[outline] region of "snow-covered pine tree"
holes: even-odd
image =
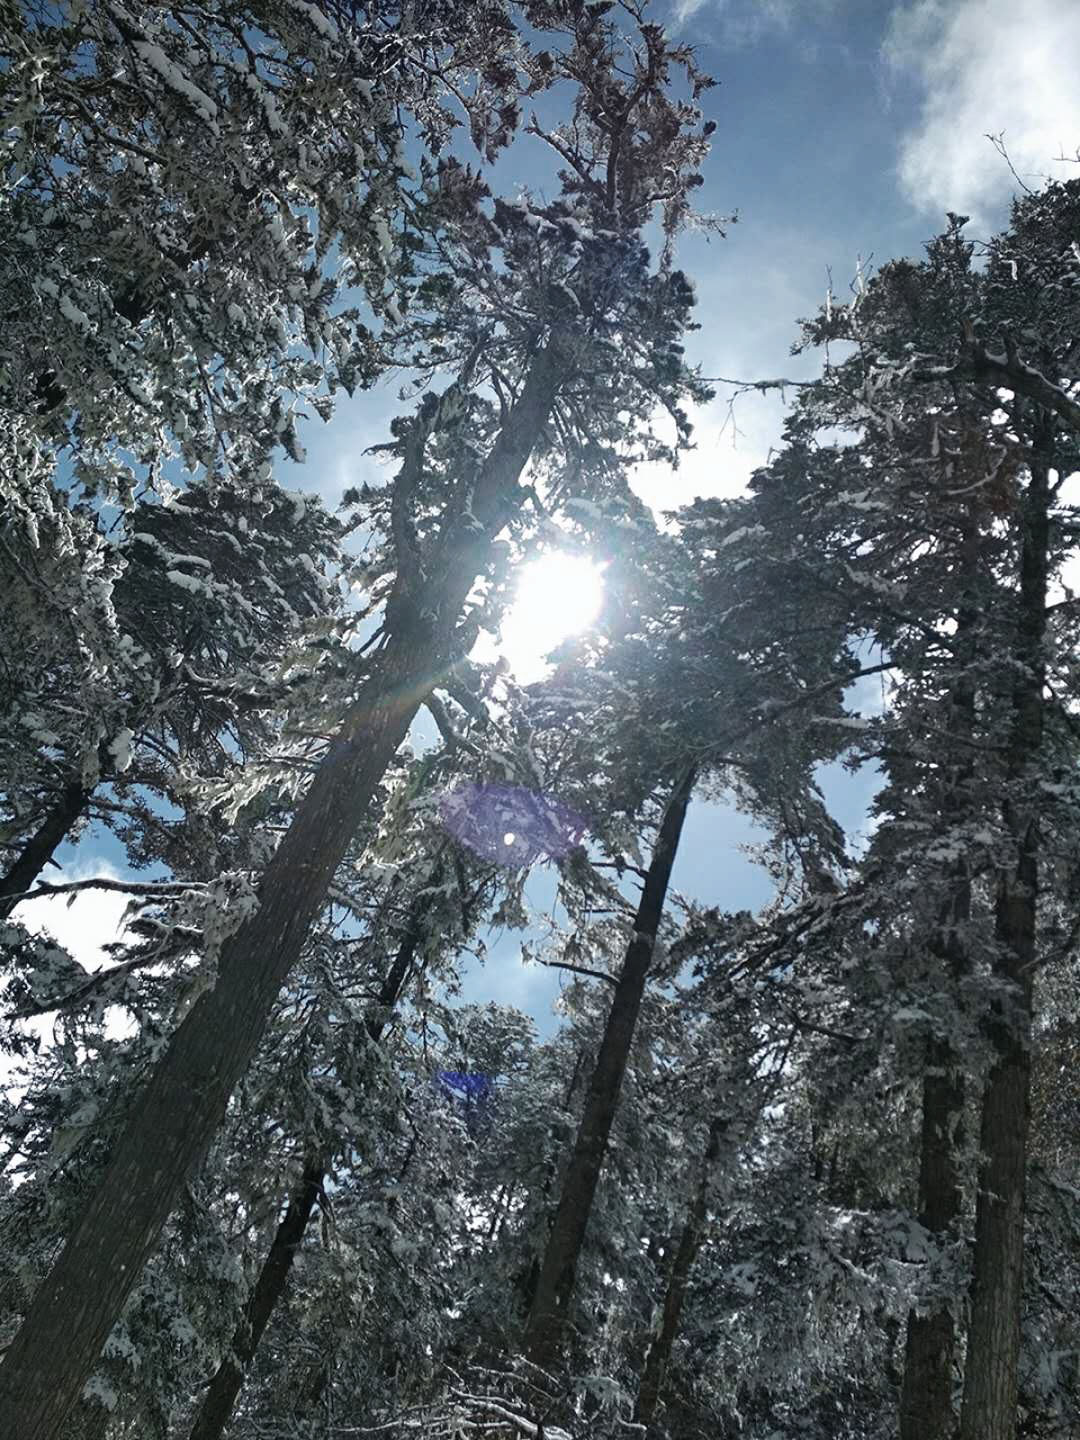
[[[585,460],[597,486],[612,482],[617,452],[649,434],[653,409],[662,402],[681,416],[680,396],[701,393],[682,364],[670,364],[670,348],[687,321],[692,298],[682,277],[666,263],[650,268],[640,229],[660,212],[671,235],[684,220],[697,165],[707,149],[696,106],[668,98],[672,66],[688,67],[695,92],[701,88],[688,49],[673,46],[641,15],[624,43],[602,8],[571,5],[529,12],[553,35],[553,70],[576,86],[574,120],[548,138],[568,153],[564,197],[547,206],[484,206],[484,191],[460,166],[447,165],[429,182],[430,204],[451,261],[449,295],[436,276],[413,299],[450,338],[459,380],[444,397],[431,396],[399,431],[401,469],[389,488],[386,542],[393,549],[395,573],[380,644],[369,652],[365,684],[266,871],[257,914],[224,949],[216,987],[201,998],[176,1033],[113,1149],[109,1169],[5,1357],[0,1376],[0,1415],[35,1440],[54,1435],[76,1398],[189,1173],[219,1125],[229,1095],[254,1053],[275,997],[321,909],[334,873],[424,695],[469,645],[460,627],[464,605],[500,531],[523,515],[528,496],[520,480],[529,459],[571,452]],[[615,80],[611,61],[616,50],[634,70],[634,81]],[[479,383],[491,384],[497,404],[480,394]]]
[[[95,1],[66,11],[13,3],[3,13],[6,190],[0,276],[6,309],[0,386],[5,472],[27,471],[66,455],[75,478],[89,491],[129,496],[147,469],[154,476],[174,456],[191,472],[251,483],[280,445],[295,459],[303,454],[295,425],[307,404],[324,415],[335,391],[369,383],[388,359],[370,324],[398,314],[405,260],[401,216],[420,192],[406,146],[437,151],[463,119],[489,159],[514,131],[520,64],[534,89],[544,81],[523,56],[513,16],[502,3],[364,6],[272,0],[270,4],[140,5]]]
[[[408,1095],[432,1083],[430,1064],[415,1051],[415,1027],[443,1011],[438,990],[453,981],[454,954],[486,911],[501,871],[460,850],[431,820],[438,797],[423,805],[424,785],[445,785],[454,770],[433,753],[388,778],[402,793],[398,823],[362,832],[336,879],[333,904],[309,941],[295,976],[280,997],[263,1041],[199,1177],[194,1179],[149,1268],[113,1331],[73,1423],[94,1434],[109,1426],[165,1437],[190,1410],[189,1397],[213,1378],[200,1407],[199,1426],[226,1423],[250,1356],[288,1285],[294,1255],[319,1242],[309,1235],[311,1215],[345,1184],[370,1185],[382,1136],[410,1135]],[[3,1214],[12,1280],[0,1322],[9,1329],[24,1310],[33,1277],[87,1195],[154,1056],[182,1013],[207,940],[190,917],[180,926],[171,907],[161,905],[141,922],[153,936],[171,933],[179,956],[167,970],[163,944],[117,947],[121,976],[94,977],[57,1018],[65,1042],[25,1068],[26,1096],[4,1117],[10,1169],[21,1183]],[[125,1007],[139,1025],[131,1038],[117,1035],[106,1002]],[[339,1302],[364,1278],[349,1270],[338,1276]],[[414,1038],[407,1041],[395,1008],[402,997]],[[153,948],[153,969],[129,968]]]
[[[795,814],[804,822],[799,837],[824,872],[836,853],[836,839],[812,780],[811,765],[830,752],[819,749],[822,716],[837,706],[843,689],[858,668],[842,625],[823,626],[796,665],[789,655],[779,667],[772,662],[772,639],[740,591],[737,575],[730,581],[707,545],[681,544],[655,533],[642,516],[630,521],[591,505],[584,508],[591,530],[621,533],[609,599],[614,635],[601,635],[593,667],[581,663],[591,642],[580,645],[577,668],[569,660],[550,686],[538,687],[538,705],[554,730],[571,728],[581,736],[583,774],[602,791],[589,808],[633,812],[634,803],[654,807],[653,859],[629,867],[643,881],[640,901],[632,918],[603,1041],[586,1087],[584,1109],[572,1155],[563,1173],[560,1196],[529,1311],[524,1344],[530,1363],[549,1370],[557,1364],[562,1333],[569,1322],[575,1270],[585,1235],[654,954],[668,883],[687,806],[699,776],[738,794],[754,812],[788,832]],[[809,695],[818,700],[817,712],[807,716],[818,746],[808,746],[798,713]],[[629,862],[616,853],[611,860],[621,872]],[[787,711],[789,722],[768,723]],[[694,515],[688,533],[701,521]]]
[[[935,1266],[963,1214],[962,1072],[983,1078],[973,1280],[961,1427],[964,1436],[1012,1440],[1018,1416],[1026,1141],[1033,981],[1052,956],[1050,917],[1060,915],[1055,876],[1075,834],[1070,701],[1075,619],[1067,590],[1056,600],[1074,544],[1075,519],[1060,490],[1077,463],[1079,411],[1072,396],[1074,269],[1070,243],[1080,191],[1070,183],[1017,202],[1011,228],[988,244],[985,270],[975,266],[957,216],[921,262],[889,264],[844,307],[832,306],[806,329],[809,341],[852,341],[853,353],[828,365],[822,380],[805,389],[788,430],[788,450],[755,480],[760,533],[733,537],[733,557],[750,565],[780,561],[818,590],[813,619],[846,613],[852,636],[879,648],[891,673],[883,707],[864,704],[851,721],[853,754],[882,764],[887,782],[876,803],[880,823],[840,919],[854,924],[846,944],[867,949],[868,970],[852,969],[853,998],[885,1018],[895,1046],[884,1052],[903,1074],[915,1055],[924,1098],[919,1208]],[[918,1297],[909,1321],[902,1407],[904,1434],[952,1434],[955,1283],[947,1268]],[[836,427],[852,434],[847,446],[816,438]]]
[[[3,639],[3,707],[0,729],[7,858],[0,884],[0,914],[8,913],[41,875],[67,834],[91,820],[123,833],[132,864],[164,861],[179,878],[203,879],[237,866],[236,841],[204,821],[195,839],[195,811],[225,802],[229,780],[248,760],[265,755],[282,722],[274,714],[296,704],[312,668],[326,670],[333,628],[340,620],[338,527],[317,501],[267,483],[257,497],[222,488],[212,499],[203,484],[194,483],[162,504],[150,495],[126,513],[121,537],[94,535],[95,511],[51,492],[49,514],[35,524],[35,545],[19,544],[18,524],[6,525],[2,581],[11,608]],[[167,823],[146,792],[188,813],[184,826]],[[73,603],[67,581],[93,596],[93,608]],[[66,534],[74,525],[86,531],[78,548]]]

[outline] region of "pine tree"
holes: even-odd
[[[190,1171],[206,1152],[233,1089],[255,1051],[275,996],[295,963],[355,827],[364,815],[425,694],[471,644],[461,626],[463,608],[501,530],[524,515],[524,466],[548,446],[568,445],[601,485],[626,437],[645,433],[658,399],[677,409],[679,394],[696,390],[682,366],[659,368],[650,358],[668,350],[688,318],[691,297],[680,275],[665,265],[650,272],[639,229],[662,206],[671,230],[684,220],[686,194],[704,149],[695,108],[676,108],[664,93],[672,64],[691,65],[688,51],[670,50],[658,28],[642,22],[628,57],[637,77],[631,86],[610,76],[612,29],[601,13],[572,9],[561,66],[579,85],[574,130],[551,136],[568,153],[565,197],[544,208],[482,207],[483,194],[459,167],[444,166],[432,195],[448,251],[460,257],[459,289],[442,304],[435,277],[416,294],[460,347],[458,381],[441,397],[431,395],[397,434],[401,468],[390,488],[386,535],[395,568],[379,647],[369,652],[363,686],[264,874],[258,911],[224,947],[215,987],[197,1001],[142,1091],[95,1195],[6,1354],[0,1380],[0,1414],[36,1440],[55,1433],[72,1406]],[[463,336],[454,321],[475,294],[490,321],[478,327],[473,307]],[[497,408],[477,393],[477,376],[489,379],[501,401]],[[59,1330],[66,1336],[65,1364],[56,1367]]]
[[[302,457],[296,423],[307,405],[324,415],[335,391],[369,383],[387,361],[358,304],[342,304],[344,286],[359,287],[369,309],[394,322],[405,267],[400,217],[420,190],[404,148],[409,139],[435,152],[464,119],[490,159],[516,125],[518,35],[507,8],[425,4],[422,18],[407,7],[275,3],[131,6],[93,2],[70,12],[11,5],[2,14],[6,129],[3,152],[9,178],[0,271],[6,306],[2,382],[5,472],[50,471],[59,457],[86,492],[127,496],[176,457],[188,471],[248,484],[265,477],[274,450]]]
[[[92,819],[124,834],[134,864],[165,860],[175,874],[196,880],[234,867],[203,828],[204,852],[175,853],[170,827],[148,807],[139,787],[147,787],[176,807],[196,811],[200,785],[221,806],[229,777],[250,757],[266,754],[282,722],[275,714],[298,699],[305,666],[327,671],[329,635],[340,621],[338,528],[317,502],[267,484],[257,498],[221,490],[213,499],[195,483],[164,505],[147,499],[127,513],[127,539],[89,540],[76,551],[59,527],[80,519],[92,526],[92,511],[68,511],[61,496],[52,494],[54,521],[19,565],[11,536],[9,586],[15,622],[5,634],[4,789],[11,816],[5,827],[13,858],[0,881],[0,914],[9,914],[72,830]],[[64,606],[65,590],[46,581],[41,568],[70,564],[72,579],[87,585],[89,559],[100,552],[102,569],[93,626]],[[32,756],[26,748],[27,715],[48,743]],[[292,683],[279,679],[288,664]]]
[[[1033,973],[1048,904],[1047,855],[1056,852],[1058,780],[1070,722],[1053,699],[1071,642],[1071,612],[1050,610],[1048,586],[1070,552],[1072,519],[1056,498],[1060,478],[1075,466],[1077,414],[1067,390],[1045,376],[1069,374],[1068,301],[1061,282],[1061,236],[1077,201],[1068,185],[1018,204],[1010,230],[989,244],[985,273],[976,271],[957,216],[920,264],[889,264],[847,307],[832,309],[807,328],[808,338],[854,340],[856,351],[806,390],[790,427],[791,452],[758,478],[763,529],[820,590],[819,613],[847,613],[853,634],[881,647],[892,670],[892,695],[880,717],[860,719],[856,752],[882,762],[888,780],[875,805],[881,819],[850,914],[874,928],[876,955],[899,999],[900,1034],[924,1046],[922,1170],[919,1205],[929,1232],[945,1246],[961,1216],[963,1088],[958,1077],[986,1060],[979,1149],[986,1158],[978,1183],[971,1321],[967,1343],[962,1434],[1012,1437],[1017,1419],[1027,1102]],[[909,1319],[903,1433],[951,1435],[955,1296],[932,1288]],[[856,432],[856,443],[841,449],[814,440],[830,424]]]

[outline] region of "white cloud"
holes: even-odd
[[[93,972],[112,962],[103,947],[122,938],[124,924],[123,915],[130,896],[115,891],[86,890],[77,892],[27,901],[16,907],[12,917],[34,934],[47,935],[69,952],[87,971]],[[88,861],[59,872],[53,871],[46,878],[53,884],[68,883],[93,877],[119,879],[118,873],[106,863]],[[47,1043],[52,1037],[53,1017],[47,1015],[24,1022],[26,1030],[39,1034]],[[110,1018],[110,1033],[120,1034],[131,1027],[115,1010]]]
[[[25,902],[16,908],[13,917],[34,934],[47,934],[70,953],[87,970],[94,971],[110,961],[103,947],[121,938],[124,911],[131,897],[120,892],[91,889],[55,896]],[[117,871],[102,862],[85,862],[72,869],[50,873],[46,878],[50,884],[70,883],[91,878],[120,879]]]
[[[707,4],[709,0],[678,0],[674,7],[674,16],[676,23],[681,24],[694,17]]]
[[[682,456],[677,470],[660,463],[639,465],[630,477],[633,491],[658,514],[679,508],[699,497],[733,497],[744,493],[751,473],[765,463],[770,445],[775,444],[780,430],[782,410],[780,402],[746,394],[736,401],[733,420],[723,400],[719,398],[695,417],[695,448]]]
[[[718,21],[720,33],[726,44],[750,44],[760,39],[768,30],[788,30],[792,19],[793,0],[675,0],[674,15],[677,24],[683,24],[707,10],[709,19]]]
[[[899,171],[903,192],[919,209],[941,217],[947,209],[967,214],[986,225],[1019,187],[987,136],[1003,134],[1009,157],[1025,183],[1037,189],[1047,176],[1077,173],[1077,166],[1054,162],[1058,155],[1074,156],[1080,143],[1080,94],[1071,57],[1080,56],[1080,5],[1059,0],[913,0],[894,11],[882,52],[888,64],[914,74],[924,90],[921,114],[913,130],[901,139]]]
[[[814,23],[849,4],[851,0],[673,0],[673,17],[676,27],[698,17],[708,19],[722,45],[732,47],[753,45],[771,35],[789,35],[795,31],[797,20],[805,30],[806,22]]]

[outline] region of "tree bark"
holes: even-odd
[[[1004,821],[1016,848],[1016,865],[1000,875],[995,910],[995,971],[1005,987],[1005,998],[996,1001],[989,1028],[995,1054],[983,1096],[980,1138],[981,1154],[969,1330],[961,1420],[961,1440],[1013,1440],[1016,1434],[1024,1247],[1025,1179],[1030,1108],[1030,1055],[1032,975],[1035,962],[1039,886],[1038,777],[1036,769],[1043,742],[1045,670],[1044,651],[1049,539],[1049,461],[1038,437],[1024,502],[1011,732],[1008,749]]]
[[[635,918],[633,938],[629,944],[588,1092],[574,1147],[546,1248],[525,1330],[523,1348],[527,1358],[541,1369],[551,1369],[557,1359],[576,1276],[576,1271],[626,1069],[673,866],[695,777],[692,768],[676,784],[665,812]]]
[[[964,1100],[964,1082],[951,1046],[935,1040],[928,1047],[928,1071],[923,1081],[919,1184],[921,1223],[934,1239],[942,1239],[961,1211],[961,1190],[956,1155],[956,1135]],[[950,1440],[954,1434],[953,1377],[955,1357],[955,1323],[949,1301],[937,1297],[925,1310],[913,1309],[908,1314],[900,1408],[900,1440]]]
[[[372,674],[316,774],[263,878],[259,909],[223,948],[216,985],[195,1003],[134,1105],[101,1180],[49,1276],[43,1282],[0,1367],[0,1435],[18,1435],[21,1440],[54,1440],[81,1393],[107,1338],[157,1241],[189,1174],[203,1158],[223,1117],[228,1100],[255,1052],[274,1002],[323,906],[333,875],[420,705],[453,659],[453,633],[468,594],[496,536],[523,501],[519,477],[534,447],[541,438],[559,387],[562,360],[553,342],[535,353],[520,394],[472,488],[470,528],[450,536],[437,556],[438,570],[417,594],[418,574],[402,577],[412,584],[412,618],[391,623],[385,647],[376,657]]]
[[[707,1215],[710,1182],[718,1160],[727,1122],[717,1116],[712,1123],[699,1182],[680,1236],[679,1244],[672,1262],[665,1293],[660,1326],[647,1351],[641,1378],[634,1420],[647,1433],[654,1420],[664,1380],[680,1324],[693,1266],[701,1247]]]
[[[534,1252],[525,1269],[516,1276],[513,1283],[522,1296],[522,1309],[527,1315],[534,1302],[541,1267],[542,1255]],[[553,1148],[544,1168],[543,1182],[539,1187],[540,1209],[546,1218],[548,1204],[558,1171],[557,1152]],[[576,1054],[574,1066],[561,1108],[562,1112],[572,1121],[572,1104],[580,1081],[586,1058],[585,1052],[579,1049]],[[549,1132],[549,1137],[554,1138],[554,1125]]]
[[[928,1043],[922,1090],[918,1218],[935,1243],[943,1241],[961,1212],[963,1196],[958,1154],[965,1095],[963,1061],[946,1039],[932,1038]],[[908,1314],[900,1402],[900,1440],[953,1440],[956,1423],[953,1394],[956,1341],[954,1313],[948,1299],[940,1294]],[[954,766],[942,806],[944,819],[954,824],[964,819],[973,772],[971,741],[975,723],[976,692],[972,673],[977,651],[978,606],[974,595],[980,558],[977,510],[972,506],[966,519],[960,559],[967,576],[967,591],[957,617],[956,654],[963,670],[951,688],[947,733],[950,741],[960,744],[960,762]],[[931,949],[955,987],[970,967],[965,932],[971,918],[971,884],[965,861],[960,859]]]
[[[220,1440],[228,1424],[248,1370],[275,1309],[285,1291],[291,1267],[323,1189],[329,1167],[321,1151],[308,1155],[299,1181],[287,1205],[227,1351],[211,1381],[190,1433],[190,1440]],[[379,1042],[413,965],[422,932],[420,917],[414,918],[380,987],[375,1009],[364,1023],[370,1041]]]
[[[6,919],[19,902],[19,897],[29,890],[85,810],[92,793],[90,789],[78,783],[71,783],[64,788],[36,831],[26,842],[17,858],[0,880],[0,920]]]

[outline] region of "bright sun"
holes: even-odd
[[[553,552],[529,564],[521,572],[514,601],[502,624],[500,650],[505,656],[519,682],[527,683],[543,677],[550,669],[544,657],[564,639],[587,628],[598,615],[603,595],[603,568],[584,557]]]

